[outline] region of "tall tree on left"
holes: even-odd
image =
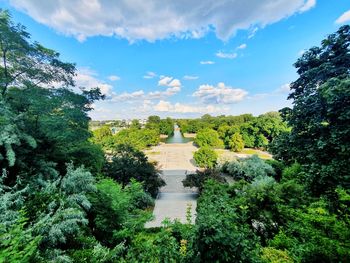
[[[74,64],[62,62],[59,58],[59,53],[53,50],[46,48],[37,42],[30,42],[30,35],[22,24],[14,24],[11,20],[9,12],[0,9],[0,55],[1,59],[0,70],[0,83],[2,96],[5,97],[10,86],[25,86],[32,85],[36,86],[43,85],[49,86],[54,84],[62,85],[66,87],[74,86],[74,82],[73,78],[76,70]]]
[[[1,107],[0,124],[0,169],[5,169],[9,175],[8,180],[15,180],[18,174],[32,174],[43,173],[43,168],[47,174],[48,166],[54,167],[60,172],[65,173],[66,163],[73,161],[77,165],[83,164],[93,171],[99,170],[103,163],[103,155],[98,146],[89,142],[90,133],[88,129],[89,118],[87,114],[92,108],[93,101],[103,98],[103,96],[98,88],[87,90],[81,88],[77,93],[72,90],[75,86],[74,77],[76,73],[75,64],[62,62],[58,52],[47,48],[30,39],[30,35],[23,25],[12,22],[9,12],[0,9],[0,103]]]

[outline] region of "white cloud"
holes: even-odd
[[[148,93],[147,98],[148,99],[159,99],[169,97],[174,95],[181,91],[181,87],[179,86],[173,86],[175,87],[170,87],[168,88],[164,91],[156,91]]]
[[[220,51],[216,53],[216,56],[220,58],[222,58],[233,59],[237,57],[237,53],[225,53],[221,51]]]
[[[185,75],[184,77],[183,75],[183,79],[186,80],[195,80],[199,78],[198,76]]]
[[[78,69],[77,74],[75,77],[76,86],[78,87],[82,87],[88,89],[96,88],[100,88],[102,94],[106,95],[108,97],[107,98],[113,95],[113,86],[102,81],[97,78],[97,73],[88,68],[82,68]]]
[[[238,49],[245,49],[247,46],[248,45],[244,43],[242,44],[241,45],[236,48]]]
[[[181,87],[182,84],[181,84],[180,80],[176,79],[172,77],[162,76],[160,76],[160,80],[158,82],[158,86],[162,86],[175,87]]]
[[[172,82],[173,77],[161,76],[159,81],[158,82],[158,86],[168,86],[170,82],[171,80]]]
[[[205,65],[211,65],[216,63],[213,61],[200,61],[200,64]]]
[[[342,24],[347,22],[350,21],[350,10],[349,10],[345,12],[334,22],[337,24]]]
[[[143,99],[145,94],[143,90],[137,90],[139,91],[131,92],[132,93],[125,92],[118,95],[114,95],[112,99],[114,101],[120,101],[125,102],[137,100]]]
[[[111,81],[115,81],[120,80],[120,77],[115,75],[111,75],[107,78]]]
[[[161,112],[185,113],[209,113],[222,112],[227,111],[227,108],[222,108],[211,105],[203,106],[197,106],[185,104],[177,103],[173,104],[167,101],[161,100],[160,100],[158,104],[154,105],[153,109],[156,111]]]
[[[196,0],[179,1],[167,0],[160,1],[156,0],[143,1],[135,0],[105,1],[107,0],[52,1],[23,0],[9,0],[11,5],[29,15],[37,21],[50,27],[66,35],[73,36],[81,42],[88,37],[100,35],[107,36],[115,35],[130,41],[141,40],[153,41],[170,37],[189,38],[200,38],[210,31],[214,31],[219,39],[226,40],[235,34],[237,30],[263,27],[295,14],[306,11],[315,5],[316,0],[249,0],[224,0],[220,1],[204,0],[200,1]]]
[[[143,78],[148,79],[152,79],[157,76],[157,74],[153,72],[150,71],[146,73],[147,74],[143,76]]]
[[[180,87],[181,85],[181,84],[180,80],[176,79],[173,79],[168,85],[168,86],[173,87]]]
[[[248,92],[242,89],[233,88],[229,86],[227,86],[223,83],[222,82],[217,85],[218,86],[206,85],[201,85],[193,94],[194,97],[196,97],[200,98],[203,102],[208,103],[221,104],[229,104],[241,101],[245,98],[248,93]]]
[[[316,5],[316,0],[307,0],[305,4],[299,9],[300,12],[304,12],[307,11],[312,8]]]

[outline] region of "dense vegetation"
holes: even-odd
[[[93,131],[93,136],[92,141],[97,144],[101,145],[103,149],[108,151],[113,149],[119,144],[127,144],[132,146],[132,147],[140,150],[152,146],[159,144],[160,140],[160,135],[164,135],[171,136],[174,131],[174,122],[171,118],[162,119],[158,116],[150,116],[144,128],[137,119],[133,120],[130,125],[118,126],[104,125],[98,128]],[[114,128],[120,128],[120,131],[113,135],[112,130]]]
[[[89,121],[88,114],[94,101],[104,98],[98,89],[73,92],[75,65],[61,61],[58,53],[33,42],[23,26],[14,24],[7,12],[0,11],[0,166],[1,170],[0,191],[0,262],[315,262],[350,262],[350,194],[349,190],[350,158],[350,49],[350,26],[344,26],[322,42],[321,47],[315,47],[304,53],[296,64],[299,78],[291,84],[293,108],[254,117],[250,115],[213,117],[205,116],[196,120],[179,120],[182,131],[214,135],[210,141],[203,137],[198,144],[202,143],[201,154],[203,160],[211,160],[209,168],[187,176],[183,183],[187,186],[200,188],[195,225],[191,225],[190,212],[186,224],[165,221],[162,228],[144,229],[144,223],[152,217],[149,209],[158,190],[163,183],[156,168],[139,149],[151,145],[150,140],[138,141],[154,134],[170,134],[171,119],[161,120],[155,116],[150,117],[148,126],[142,127],[135,121],[131,127],[112,135],[110,127],[103,127],[92,135],[88,128]],[[232,149],[239,149],[243,142],[247,147],[270,148],[276,160],[264,161],[255,156],[247,159],[240,159],[218,166],[212,155],[212,147],[220,147],[217,138]],[[222,178],[223,173],[234,182],[229,184]],[[127,139],[134,140],[125,145],[120,143]],[[102,147],[108,150],[108,156],[104,154]]]
[[[200,146],[208,145],[206,146],[220,147],[225,146],[225,148],[235,151],[241,150],[244,146],[250,148],[259,148],[266,149],[267,145],[276,137],[282,133],[288,131],[289,129],[286,122],[282,119],[279,112],[269,112],[256,117],[255,117],[250,114],[245,114],[237,116],[224,116],[213,117],[207,114],[202,116],[200,119],[181,119],[177,121],[182,133],[197,133],[196,143]]]

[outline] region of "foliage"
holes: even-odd
[[[314,47],[305,52],[295,64],[299,77],[291,85],[291,93],[288,98],[293,100],[293,108],[285,112],[285,117],[292,129],[288,137],[282,140],[272,150],[277,158],[283,158],[290,162],[295,160],[306,167],[308,171],[307,181],[314,194],[319,195],[335,189],[338,185],[349,187],[350,160],[350,143],[348,139],[350,135],[350,97],[349,93],[350,83],[349,75],[350,59],[349,49],[350,41],[350,25],[344,25],[335,33],[323,40],[320,47]],[[283,152],[289,150],[288,156]]]
[[[143,190],[139,183],[133,180],[130,185],[123,189],[121,185],[115,182],[111,179],[103,179],[96,184],[97,191],[91,194],[89,198],[92,204],[92,208],[89,214],[91,227],[96,238],[103,244],[109,247],[112,247],[125,240],[122,240],[129,236],[134,232],[142,229],[144,224],[149,218],[148,214],[139,209],[140,205],[139,197],[144,194]]]
[[[160,134],[164,134],[170,136],[174,133],[174,122],[171,118],[168,118],[160,120],[159,126],[159,130]]]
[[[310,204],[306,209],[289,210],[292,215],[293,219],[289,221],[286,227],[280,230],[279,232],[270,243],[270,245],[279,249],[287,249],[295,259],[300,262],[348,262],[350,257],[349,243],[348,241],[350,237],[349,225],[349,221],[339,220],[336,215],[330,214],[326,207],[326,203],[322,200]]]
[[[28,222],[27,218],[24,217],[24,213],[22,213],[21,217],[7,230],[4,229],[4,225],[0,225],[0,263],[21,262],[30,262],[35,256],[37,252],[38,245],[40,241],[41,237],[39,236],[33,236],[32,229],[26,229],[25,226]]]
[[[112,137],[112,143],[113,144],[109,145],[108,149],[114,149],[112,148],[116,146],[114,145],[123,144],[128,144],[139,150],[158,144],[160,140],[158,131],[151,129],[141,129],[137,130],[133,129],[124,129]]]
[[[289,130],[286,123],[278,112],[269,112],[254,118],[251,114],[245,114],[237,116],[222,116],[214,117],[205,115],[199,119],[186,120],[186,119],[177,120],[182,132],[186,132],[199,133],[203,130],[214,130],[218,132],[219,139],[223,141],[226,148],[232,149],[232,145],[230,145],[231,139],[234,134],[239,133],[242,137],[245,146],[251,148],[259,148],[266,149],[269,143],[283,132],[288,132]],[[205,139],[201,139],[200,143],[209,144]],[[222,143],[218,142],[218,146],[222,148]],[[204,136],[207,138],[211,136]],[[201,144],[197,143],[200,147]]]
[[[249,226],[241,221],[235,208],[229,205],[230,201],[230,197],[227,192],[227,186],[216,183],[214,181],[208,180],[205,186],[202,194],[198,200],[195,240],[196,245],[195,250],[198,254],[198,258],[200,262],[211,262],[214,258],[218,262],[252,262],[257,261],[257,257],[259,247],[258,240],[254,234],[249,230]]]
[[[253,156],[246,158],[239,159],[231,162],[225,165],[223,171],[226,172],[235,179],[238,180],[243,179],[249,182],[253,181],[255,178],[267,176],[273,176],[275,173],[274,169],[268,164],[261,159],[257,155],[253,155]]]
[[[240,152],[244,147],[244,142],[242,136],[238,133],[234,133],[230,138],[228,145],[232,151],[236,152]]]
[[[217,132],[211,129],[203,129],[198,132],[194,141],[198,146],[203,147],[219,147],[219,148],[223,146],[223,142],[221,141]]]
[[[289,255],[287,251],[283,250],[279,250],[271,247],[264,247],[263,249],[262,247],[262,251],[261,260],[262,258],[263,262],[270,263],[293,263],[294,261]]]
[[[164,180],[160,176],[160,172],[156,169],[155,165],[149,162],[145,154],[141,151],[134,149],[132,146],[124,144],[120,144],[113,149],[113,153],[110,161],[105,164],[104,171],[106,176],[110,177],[125,186],[130,183],[131,179],[135,179],[139,182],[143,182],[144,190],[150,194],[154,197],[157,195],[159,188],[165,185]]]
[[[59,60],[59,54],[53,50],[44,47],[37,42],[31,43],[30,40],[30,35],[22,24],[14,24],[11,20],[9,12],[0,9],[0,55],[1,59],[0,70],[0,87],[1,95],[5,96],[9,87],[13,85],[22,86],[34,85],[36,86],[40,84],[45,85],[49,85],[55,83],[60,83],[66,86],[73,85],[73,77],[75,70],[75,66],[69,63],[65,63]]]
[[[223,177],[218,169],[206,169],[203,171],[198,170],[194,173],[188,174],[186,174],[186,178],[182,181],[184,187],[197,187],[200,194],[202,192],[205,182],[209,179],[224,183],[226,182],[225,178]]]
[[[208,168],[213,168],[216,166],[218,157],[216,152],[212,149],[208,147],[201,147],[199,150],[194,153],[194,159],[196,163],[199,167]]]

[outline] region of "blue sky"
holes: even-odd
[[[293,64],[304,50],[319,44],[326,35],[334,32],[343,24],[350,22],[350,0],[216,0],[198,0],[158,1],[125,0],[115,1],[100,0],[52,1],[22,0],[0,1],[1,8],[10,10],[15,21],[24,24],[34,39],[46,46],[60,52],[63,60],[76,63],[78,70],[76,79],[77,85],[88,88],[99,86],[107,96],[106,100],[95,104],[95,110],[90,114],[93,119],[143,118],[153,114],[174,117],[196,117],[208,113],[212,115],[252,113],[256,115],[291,105],[291,101],[286,100],[288,93],[288,84],[297,78]]]

